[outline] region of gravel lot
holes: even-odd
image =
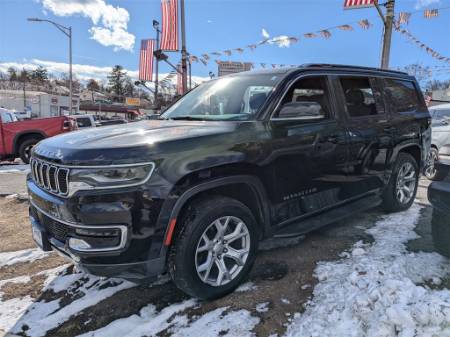
[[[108,331],[115,331],[117,335],[195,336],[199,333],[205,336],[281,336],[285,334],[289,326],[305,309],[305,304],[311,300],[314,287],[319,282],[314,273],[318,262],[337,260],[357,242],[371,243],[374,239],[366,232],[383,214],[378,208],[366,213],[356,214],[350,218],[296,239],[267,241],[263,243],[254,268],[247,283],[236,292],[220,300],[209,302],[196,302],[179,291],[163,276],[158,283],[151,285],[136,285],[120,280],[105,280],[79,273],[66,261],[55,254],[41,256],[34,250],[26,250],[34,247],[27,218],[27,203],[11,197],[0,197],[0,299],[0,337],[8,330],[22,336],[77,336],[84,333],[88,336],[109,336]],[[426,196],[427,181],[422,181],[416,203],[423,206],[416,231],[423,237],[407,242],[411,251],[433,251],[430,232],[430,208]],[[0,173],[0,195],[23,183],[24,173]],[[2,265],[2,253],[21,251],[31,258],[8,265]],[[120,331],[122,318],[127,318],[129,323],[130,315],[133,319],[133,325],[144,330]],[[90,333],[104,327],[115,329]]]

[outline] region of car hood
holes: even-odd
[[[235,131],[236,123],[229,122],[180,121],[166,120],[151,120],[139,122],[87,129],[64,134],[46,139],[38,144],[33,151],[35,156],[66,164],[77,164],[89,162],[89,166],[101,163],[119,162],[121,163],[142,161],[140,159],[148,158],[150,154],[159,153],[162,145],[175,142],[179,145],[184,144],[184,140],[218,135]]]

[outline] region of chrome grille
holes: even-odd
[[[55,165],[33,158],[32,158],[30,163],[31,167],[32,177],[35,183],[42,188],[55,194],[62,195],[68,195],[68,185],[69,169]]]

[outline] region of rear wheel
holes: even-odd
[[[24,163],[28,164],[30,160],[31,154],[31,152],[32,148],[41,140],[34,138],[29,138],[31,139],[27,139],[20,144],[19,149],[19,156]]]
[[[428,179],[433,180],[435,179],[437,173],[436,164],[438,162],[439,158],[439,154],[437,149],[433,147],[432,147],[428,155],[428,156],[424,172],[424,174]]]
[[[416,194],[418,185],[419,173],[419,167],[414,157],[407,153],[399,153],[396,163],[394,165],[393,171],[388,184],[383,195],[383,207],[386,211],[391,212],[403,211],[409,208],[414,201]]]
[[[199,200],[190,205],[179,223],[181,227],[177,234],[169,255],[169,272],[175,284],[182,290],[192,296],[202,299],[215,299],[233,291],[243,280],[248,274],[255,259],[258,242],[258,237],[254,218],[250,210],[243,204],[237,200],[226,197],[214,197],[209,199]]]

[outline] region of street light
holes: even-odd
[[[70,109],[69,114],[73,114],[73,103],[72,98],[73,94],[72,73],[72,28],[71,26],[67,27],[50,20],[37,18],[28,18],[27,20],[30,22],[45,22],[49,23],[53,25],[64,34],[69,38],[69,81],[70,101],[69,105]]]

